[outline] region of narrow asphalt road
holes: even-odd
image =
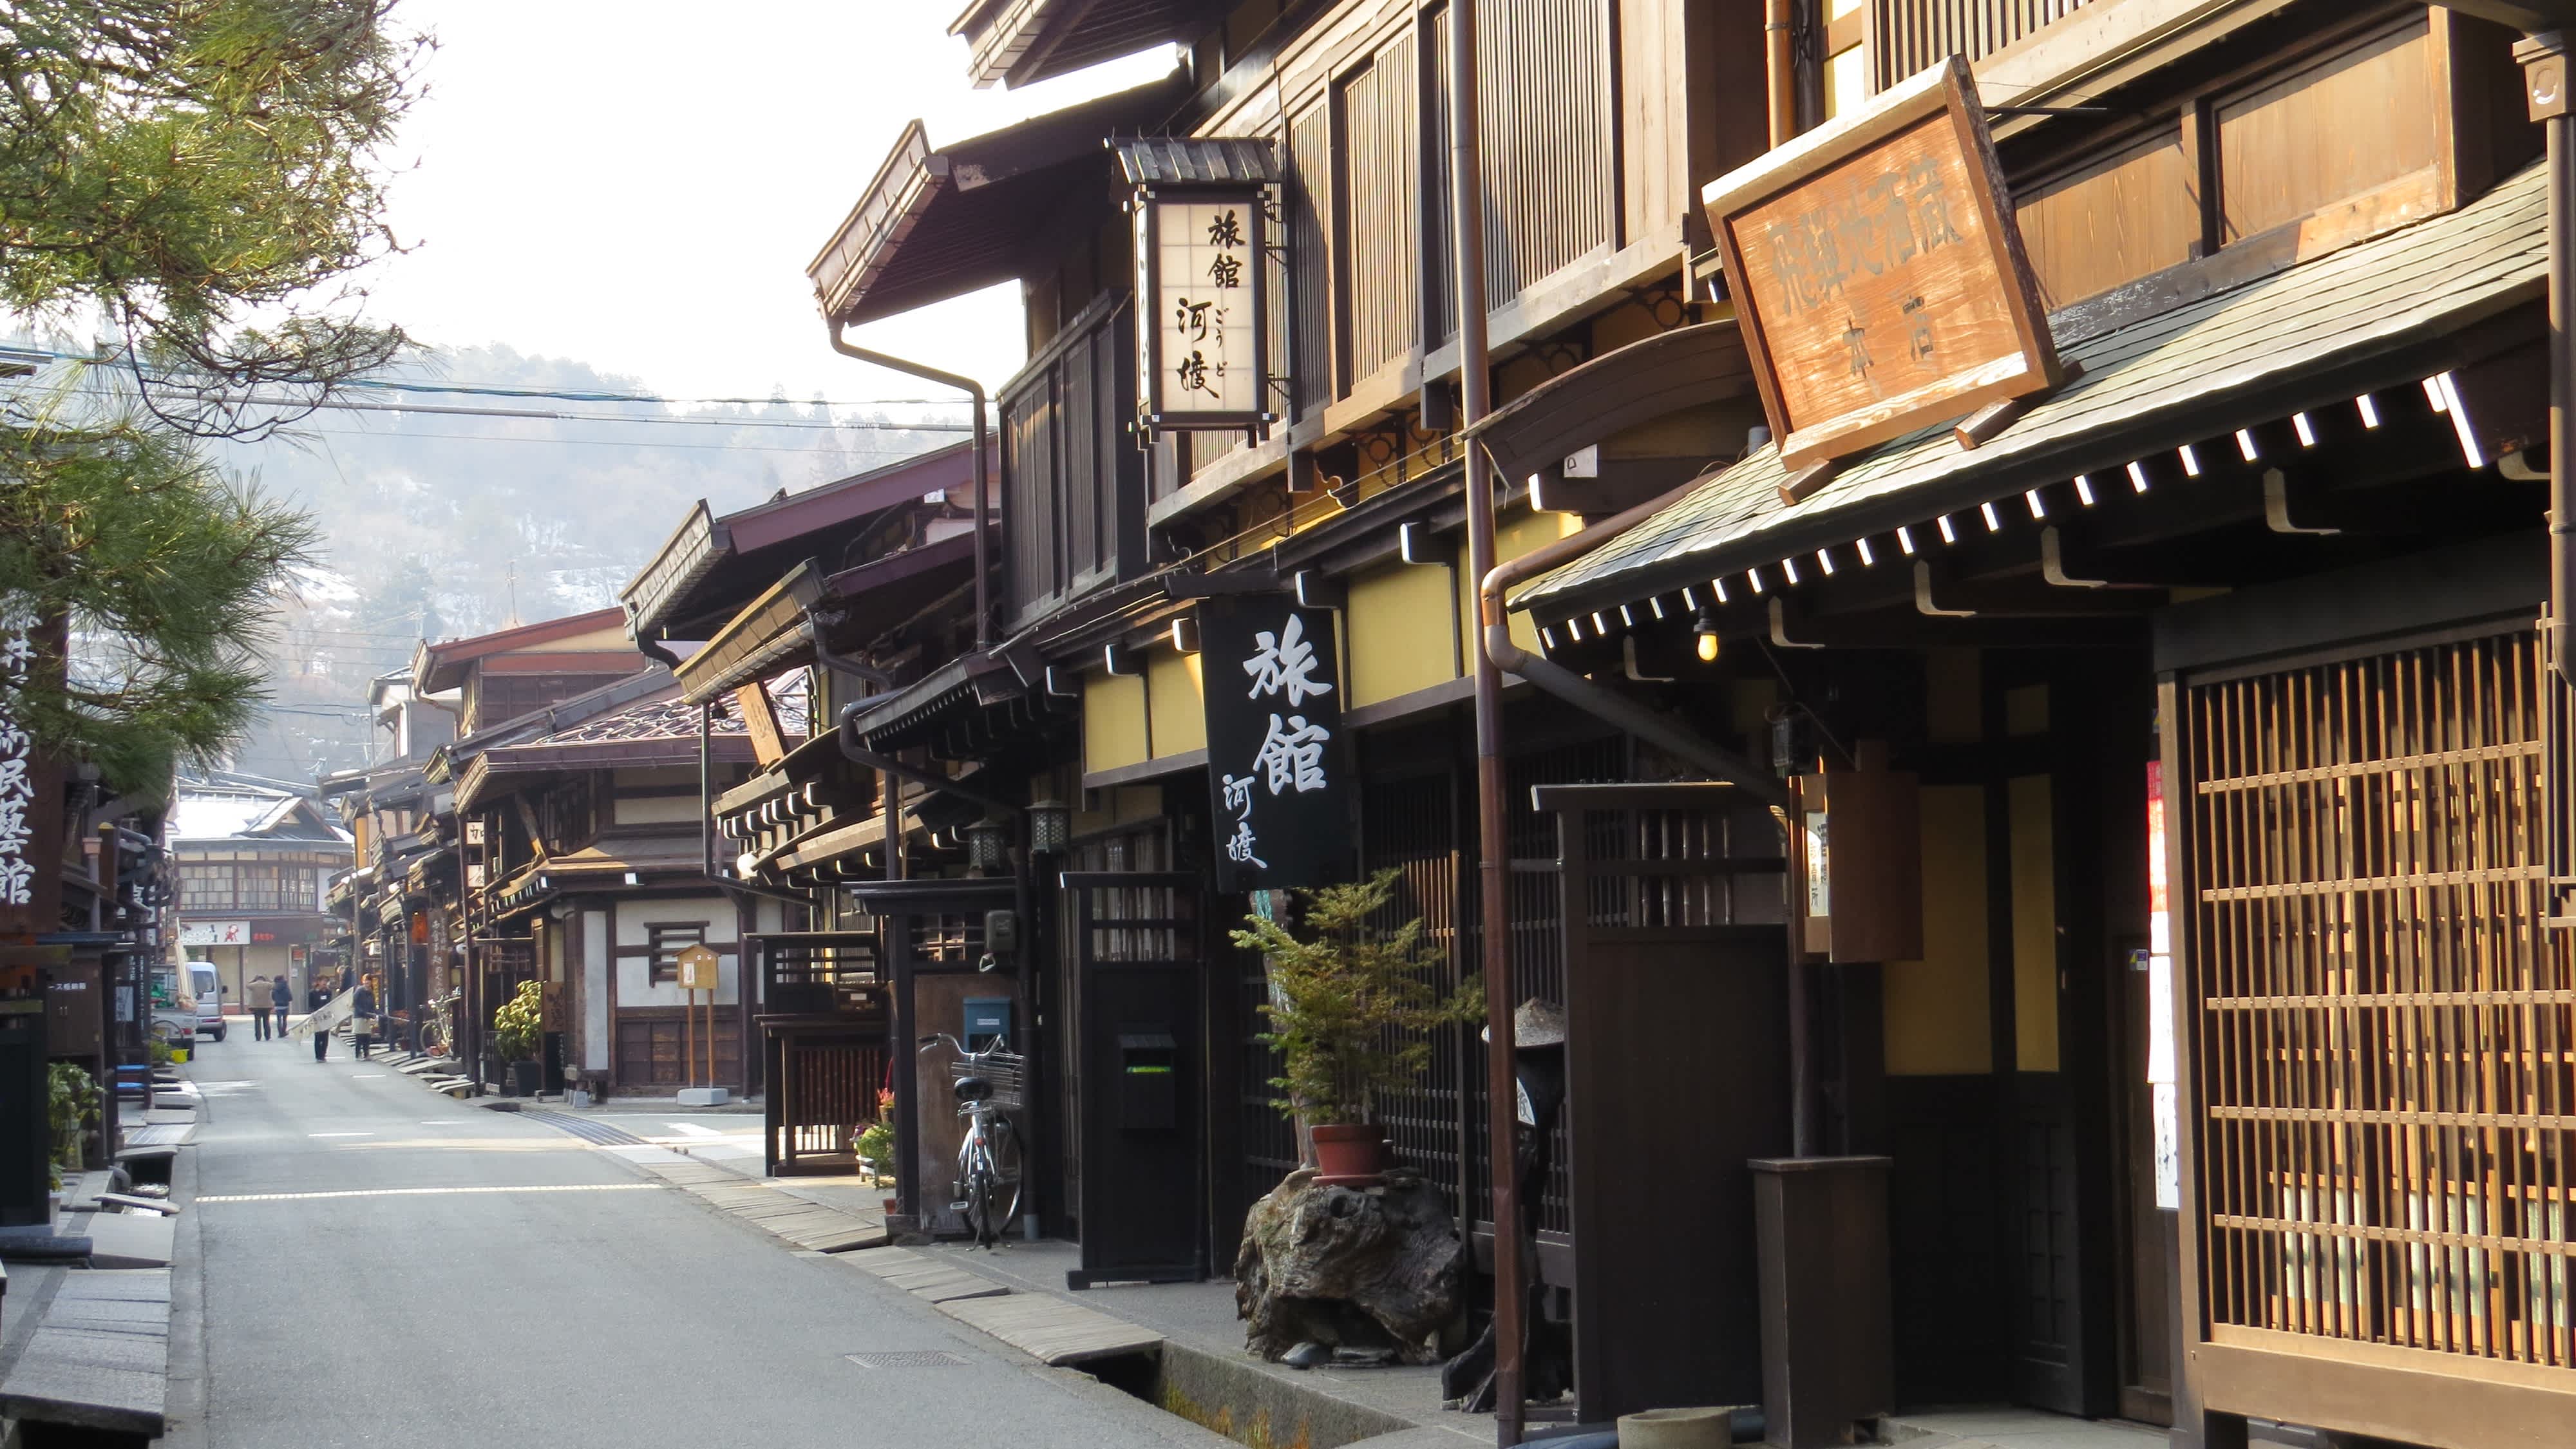
[[[190,1072],[207,1096],[191,1164],[197,1198],[181,1242],[179,1275],[202,1271],[203,1416],[182,1419],[167,1442],[185,1449],[293,1449],[382,1444],[524,1444],[570,1449],[945,1445],[1015,1449],[1225,1445],[1225,1441],[1078,1375],[1047,1369],[886,1286],[853,1264],[800,1254],[560,1130],[440,1097],[378,1064],[314,1060],[302,1042],[256,1042],[245,1032],[202,1051]],[[941,1349],[965,1362],[939,1367],[867,1368],[846,1354]],[[188,1344],[174,1341],[174,1378],[194,1379]],[[182,1337],[191,1284],[180,1283]]]

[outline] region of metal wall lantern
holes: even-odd
[[[1007,868],[1010,827],[996,821],[983,819],[966,825],[960,833],[964,836],[969,852],[970,870],[982,874],[996,874]]]
[[[1060,801],[1049,799],[1033,803],[1027,810],[1030,827],[1030,844],[1033,852],[1061,854],[1069,847],[1071,832],[1071,810]]]

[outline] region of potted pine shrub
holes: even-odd
[[[1419,916],[1389,930],[1371,924],[1391,906],[1401,874],[1391,867],[1362,881],[1293,892],[1298,918],[1294,926],[1256,910],[1230,936],[1236,945],[1265,957],[1271,997],[1261,1008],[1271,1027],[1260,1039],[1280,1052],[1283,1074],[1270,1083],[1285,1094],[1272,1104],[1307,1126],[1323,1184],[1360,1185],[1381,1180],[1385,1164],[1383,1132],[1372,1120],[1376,1094],[1413,1084],[1430,1062],[1432,1029],[1473,1019],[1484,1010],[1481,983],[1473,978],[1445,996],[1434,982],[1442,959],[1426,948]]]
[[[493,1046],[505,1070],[504,1089],[507,1096],[535,1098],[543,1085],[542,1066],[538,1059],[542,1035],[542,983],[533,980],[521,983],[512,999],[496,1010],[493,1020]]]

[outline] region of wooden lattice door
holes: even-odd
[[[2209,1342],[2364,1365],[2409,1348],[2403,1366],[2488,1378],[2576,1361],[2568,1295],[2569,1203],[2576,1190],[2576,990],[2568,932],[2547,928],[2540,658],[2528,624],[2292,667],[2184,680],[2177,695],[2187,896],[2185,958],[2193,1095],[2199,1286]]]

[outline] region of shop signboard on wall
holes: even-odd
[[[1198,613],[1210,783],[1213,798],[1217,889],[1226,893],[1320,885],[1349,878],[1352,853],[1340,751],[1333,744],[1340,731],[1341,695],[1333,613],[1296,607],[1291,596],[1264,594],[1207,600]]]
[[[16,694],[41,667],[59,672],[64,651],[64,627],[40,619],[26,594],[0,595],[0,931],[15,935],[60,930],[60,889],[65,773],[39,755],[17,711]]]
[[[1146,310],[1138,318],[1140,424],[1147,433],[1211,430],[1262,433],[1275,418],[1267,404],[1265,306],[1268,281],[1266,196],[1260,187],[1175,187],[1140,189],[1133,204],[1139,299]]]
[[[252,944],[253,929],[250,921],[185,921],[180,925],[180,944],[184,947],[243,946]]]
[[[2064,380],[1969,68],[1955,56],[1884,93],[1870,105],[1709,184],[1701,194],[1768,418],[1789,470],[1835,459],[1992,403],[2054,388]]]

